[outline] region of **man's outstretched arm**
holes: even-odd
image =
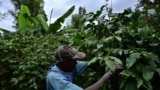
[[[103,75],[97,82],[83,90],[99,90],[99,89],[103,83],[104,84],[108,79],[109,81],[109,79],[112,75],[120,73],[123,69],[123,66],[118,64],[116,70],[114,71],[110,70]]]

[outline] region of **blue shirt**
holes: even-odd
[[[72,72],[65,72],[63,71],[55,65],[51,67],[51,68],[48,72],[46,80],[47,90],[83,90],[82,88],[73,83],[73,80],[74,76],[81,75],[86,68],[88,64],[87,62],[83,61],[77,61],[76,67],[74,71]]]

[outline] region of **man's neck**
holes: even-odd
[[[66,70],[68,69],[63,66],[64,65],[58,64],[56,64],[56,66],[64,72],[68,73],[69,72],[73,72],[73,70]]]

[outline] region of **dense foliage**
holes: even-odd
[[[49,66],[53,63],[54,63],[53,58],[53,50],[56,49],[52,46],[54,42],[54,37],[50,36],[52,35],[45,36],[47,37],[42,36],[38,38],[34,36],[26,35],[27,34],[23,35],[18,33],[14,33],[16,34],[12,35],[11,39],[5,40],[1,39],[0,43],[0,47],[1,53],[0,51],[1,58],[0,56],[1,61],[1,65],[0,66],[1,70],[0,77],[1,75],[0,89],[3,90],[10,90],[14,88],[16,90],[30,90],[39,89],[44,90],[45,86],[45,78],[46,72]]]
[[[160,38],[159,25],[158,21],[160,20],[159,15],[160,6],[154,1],[152,7],[143,6],[143,7],[138,7],[134,10],[129,8],[125,10],[121,13],[112,13],[112,9],[111,9],[104,5],[101,9],[96,12],[90,12],[84,16],[84,22],[87,22],[83,30],[74,29],[66,30],[62,31],[64,35],[64,39],[65,37],[67,43],[70,39],[69,44],[76,46],[81,49],[87,53],[87,60],[91,60],[90,63],[96,62],[100,62],[102,68],[98,68],[98,71],[92,71],[92,73],[88,73],[83,76],[87,77],[91,77],[88,79],[84,78],[88,80],[87,84],[85,82],[84,87],[89,85],[92,83],[88,83],[94,81],[105,72],[104,67],[107,71],[109,68],[114,69],[117,62],[121,64],[120,59],[125,66],[125,70],[121,74],[120,76],[113,76],[110,82],[103,86],[104,90],[106,90],[106,88],[114,90],[158,90],[160,87],[156,84],[160,82],[160,59],[159,61],[160,55]],[[107,16],[102,14],[102,10],[107,10]],[[83,82],[79,83],[82,85]]]
[[[27,7],[22,6],[21,13],[27,12],[29,17],[23,17],[23,15],[19,15],[20,19],[18,20],[21,22],[27,21],[27,24],[21,23],[19,24],[22,28],[16,32],[4,32],[0,37],[0,66],[1,70],[0,75],[1,82],[0,83],[0,89],[5,90],[9,90],[14,88],[16,90],[44,90],[45,86],[45,76],[50,65],[55,62],[53,57],[54,51],[57,46],[61,44],[66,44],[71,45],[77,48],[82,51],[86,52],[87,56],[86,60],[90,63],[99,62],[100,66],[95,68],[95,70],[88,69],[80,78],[76,78],[76,83],[83,87],[90,85],[94,82],[98,80],[100,76],[104,74],[108,69],[115,69],[115,63],[123,63],[125,67],[124,71],[121,74],[113,76],[106,84],[102,85],[101,90],[159,90],[160,76],[160,33],[159,29],[160,13],[160,6],[159,2],[155,1],[149,2],[150,0],[146,3],[145,0],[140,0],[141,2],[139,6],[135,10],[129,9],[131,8],[126,9],[121,13],[112,13],[112,9],[107,6],[108,5],[104,5],[96,12],[90,12],[85,14],[82,18],[77,15],[79,20],[83,19],[83,23],[78,24],[84,24],[83,27],[72,29],[67,28],[60,29],[61,25],[67,17],[71,14],[74,9],[74,6],[72,7],[54,23],[53,23],[48,26],[45,24],[42,16],[38,21],[37,17],[33,18],[28,14],[30,13]],[[29,25],[36,22],[39,25],[29,27],[24,25]],[[106,13],[101,13],[106,9]],[[85,84],[84,81],[88,81]],[[31,20],[28,18],[32,18]]]

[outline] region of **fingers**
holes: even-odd
[[[124,68],[122,64],[116,64],[116,68],[114,72],[117,74],[123,71]]]
[[[122,64],[116,64],[116,69],[123,69],[124,68]]]

